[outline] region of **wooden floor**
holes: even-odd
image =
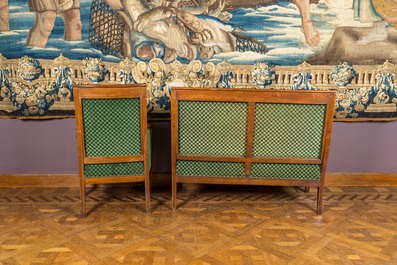
[[[79,218],[79,192],[77,188],[9,189],[0,189],[0,264],[180,264],[184,265],[213,264],[305,264],[397,264],[397,187],[361,187],[327,188],[324,195],[324,211],[322,215],[315,214],[315,190],[305,194],[302,188],[213,186],[181,186],[178,196],[178,208],[174,213],[171,209],[169,190],[154,190],[152,196],[153,208],[151,214],[146,214],[142,187],[122,188],[98,188],[89,192],[87,208],[90,214],[84,219]]]

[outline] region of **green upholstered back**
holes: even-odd
[[[245,150],[246,130],[242,129],[247,127],[247,123],[248,103],[223,102],[185,101],[180,101],[178,106],[179,118],[179,153],[193,155],[208,155],[231,156],[245,156]]]
[[[320,159],[321,155],[326,105],[317,104],[255,103],[253,134],[252,145],[252,157],[287,158],[309,158]],[[178,105],[178,154],[183,155],[188,155],[234,157],[246,157],[247,151],[248,117],[248,102],[233,102],[189,101],[179,100]],[[321,175],[321,164],[258,163],[254,162],[250,166],[250,177],[258,179],[319,180]],[[176,174],[180,176],[195,176],[241,178],[245,178],[245,162],[196,161],[192,160],[177,160],[176,165]]]
[[[87,157],[105,157],[120,156],[141,155],[140,102],[139,98],[125,99],[82,99],[82,109],[84,128],[85,151]],[[127,163],[101,164],[86,164],[84,167],[84,176],[87,178],[132,175],[144,175],[144,162],[129,162]]]
[[[320,158],[322,142],[322,131],[325,115],[325,105],[291,104],[271,104],[257,103],[255,109],[253,148],[253,156],[286,157]]]
[[[84,99],[82,102],[84,126],[85,148],[87,157],[110,156],[118,156],[135,155],[141,153],[139,99]]]

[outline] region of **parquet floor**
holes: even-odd
[[[213,186],[181,186],[178,198],[178,208],[174,213],[171,209],[169,189],[152,190],[152,214],[146,214],[144,204],[143,189],[140,185],[129,188],[97,188],[89,193],[87,207],[89,214],[85,219],[79,218],[79,192],[77,188],[9,189],[0,189],[0,264],[162,264],[196,265],[201,264],[277,264],[397,264],[397,187],[365,187],[327,188],[324,195],[324,211],[322,215],[315,214],[315,190],[305,194],[302,188]]]

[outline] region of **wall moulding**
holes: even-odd
[[[51,188],[58,187],[79,188],[79,179],[78,174],[0,174],[0,188]],[[374,172],[372,173],[361,173],[357,172],[355,173],[327,173],[325,179],[325,186],[331,187],[356,186],[397,186],[397,173]],[[154,185],[161,186],[169,185],[171,177],[169,173],[154,173],[152,177],[154,181]]]

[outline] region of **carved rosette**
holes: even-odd
[[[36,59],[32,58],[28,56],[23,56],[25,57],[20,58],[18,62],[17,68],[16,70],[19,77],[25,81],[30,82],[31,82],[39,78],[43,71],[39,61]]]
[[[351,63],[344,62],[334,67],[334,68],[330,76],[331,79],[334,83],[336,85],[339,87],[344,87],[351,83],[354,78],[356,75],[356,73]]]

